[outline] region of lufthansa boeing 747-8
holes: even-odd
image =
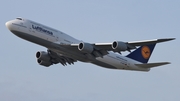
[[[7,22],[6,21],[6,26],[11,32],[17,36],[33,43],[38,44],[47,48],[47,51],[38,51],[36,54],[37,61],[40,65],[48,67],[54,64],[56,64],[60,63],[64,66],[68,64],[73,64],[78,61],[91,63],[100,66],[107,68],[114,69],[132,70],[139,71],[148,71],[153,67],[169,64],[169,62],[149,63],[148,62],[149,59],[151,55],[156,44],[157,43],[173,40],[176,38],[155,39],[151,40],[138,41],[128,42],[119,41],[115,41],[111,43],[90,43],[81,41],[74,38],[58,30],[54,29],[33,21],[19,17],[15,19]],[[122,56],[120,53],[125,51],[129,51],[130,53],[126,56]],[[131,50],[135,50],[132,53]]]

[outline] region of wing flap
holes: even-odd
[[[164,65],[169,64],[171,63],[167,62],[160,62],[158,63],[150,63],[138,64],[134,64],[137,66],[144,68],[150,68]]]
[[[54,64],[60,63],[64,66],[68,65],[66,64],[72,65],[70,64],[75,64],[73,63],[78,61],[77,60],[63,55],[62,54],[58,54],[58,53],[52,50],[48,49],[49,54],[51,57]]]

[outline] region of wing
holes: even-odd
[[[157,39],[149,40],[139,41],[127,42],[127,44],[134,46],[141,46],[145,45],[154,44],[162,42],[171,41],[169,40],[174,40],[176,38],[166,38],[164,39]]]
[[[104,49],[110,51],[115,51],[116,52],[117,47],[118,49],[118,51],[126,51],[134,49],[136,49],[137,46],[141,46],[146,45],[158,43],[168,41],[176,39],[174,38],[167,38],[163,39],[155,39],[149,40],[137,41],[127,42],[115,41],[112,43],[96,43],[92,45],[94,45],[99,49]],[[126,47],[124,48],[124,46],[127,46],[127,49]],[[122,49],[123,47],[124,49]]]
[[[62,47],[64,47],[70,50],[83,54],[87,54],[92,56],[93,57],[103,57],[103,56],[108,54],[108,51],[118,52],[120,53],[124,51],[130,51],[134,49],[136,49],[137,46],[141,46],[146,45],[158,43],[168,41],[176,39],[174,38],[167,38],[163,39],[157,39],[149,40],[137,41],[129,42],[115,41],[111,43],[92,43],[94,44],[82,42],[78,44],[74,44],[64,45],[58,44]]]

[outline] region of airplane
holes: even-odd
[[[152,67],[163,66],[161,65],[171,64],[168,62],[148,63],[148,61],[153,51],[156,44],[162,42],[173,40],[176,38],[169,38],[157,39],[138,41],[126,42],[120,41],[116,41],[109,43],[90,43],[86,42],[76,39],[65,33],[60,31],[41,24],[21,17],[9,21],[5,23],[6,26],[12,33],[21,38],[36,44],[43,46],[47,48],[47,51],[39,51],[36,53],[37,63],[40,65],[47,67],[51,66],[51,65],[60,63],[64,66],[73,64],[78,61],[94,64],[105,68],[112,69],[125,70],[140,71],[149,72]],[[129,51],[130,53],[126,56],[124,56],[120,53],[125,51]]]

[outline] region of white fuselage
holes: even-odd
[[[110,65],[113,69],[136,70],[139,71],[148,71],[151,69],[147,68],[142,68],[135,65],[133,64],[140,64],[140,62],[134,60],[123,56],[119,54],[113,52],[109,52],[109,54],[105,55],[102,57],[98,57],[93,60],[88,58],[89,57],[77,53],[63,47],[61,49],[60,45],[67,45],[74,44],[78,44],[83,41],[81,41],[76,39],[62,32],[52,28],[46,26],[27,19],[18,18],[18,19],[13,20],[6,22],[6,25],[11,32],[20,37],[24,39],[32,42],[43,46],[55,51],[60,54],[70,57],[71,57],[80,61],[86,62],[90,62],[94,64],[108,68],[109,68]],[[53,43],[58,44],[59,44],[58,49],[57,46],[54,46]]]

